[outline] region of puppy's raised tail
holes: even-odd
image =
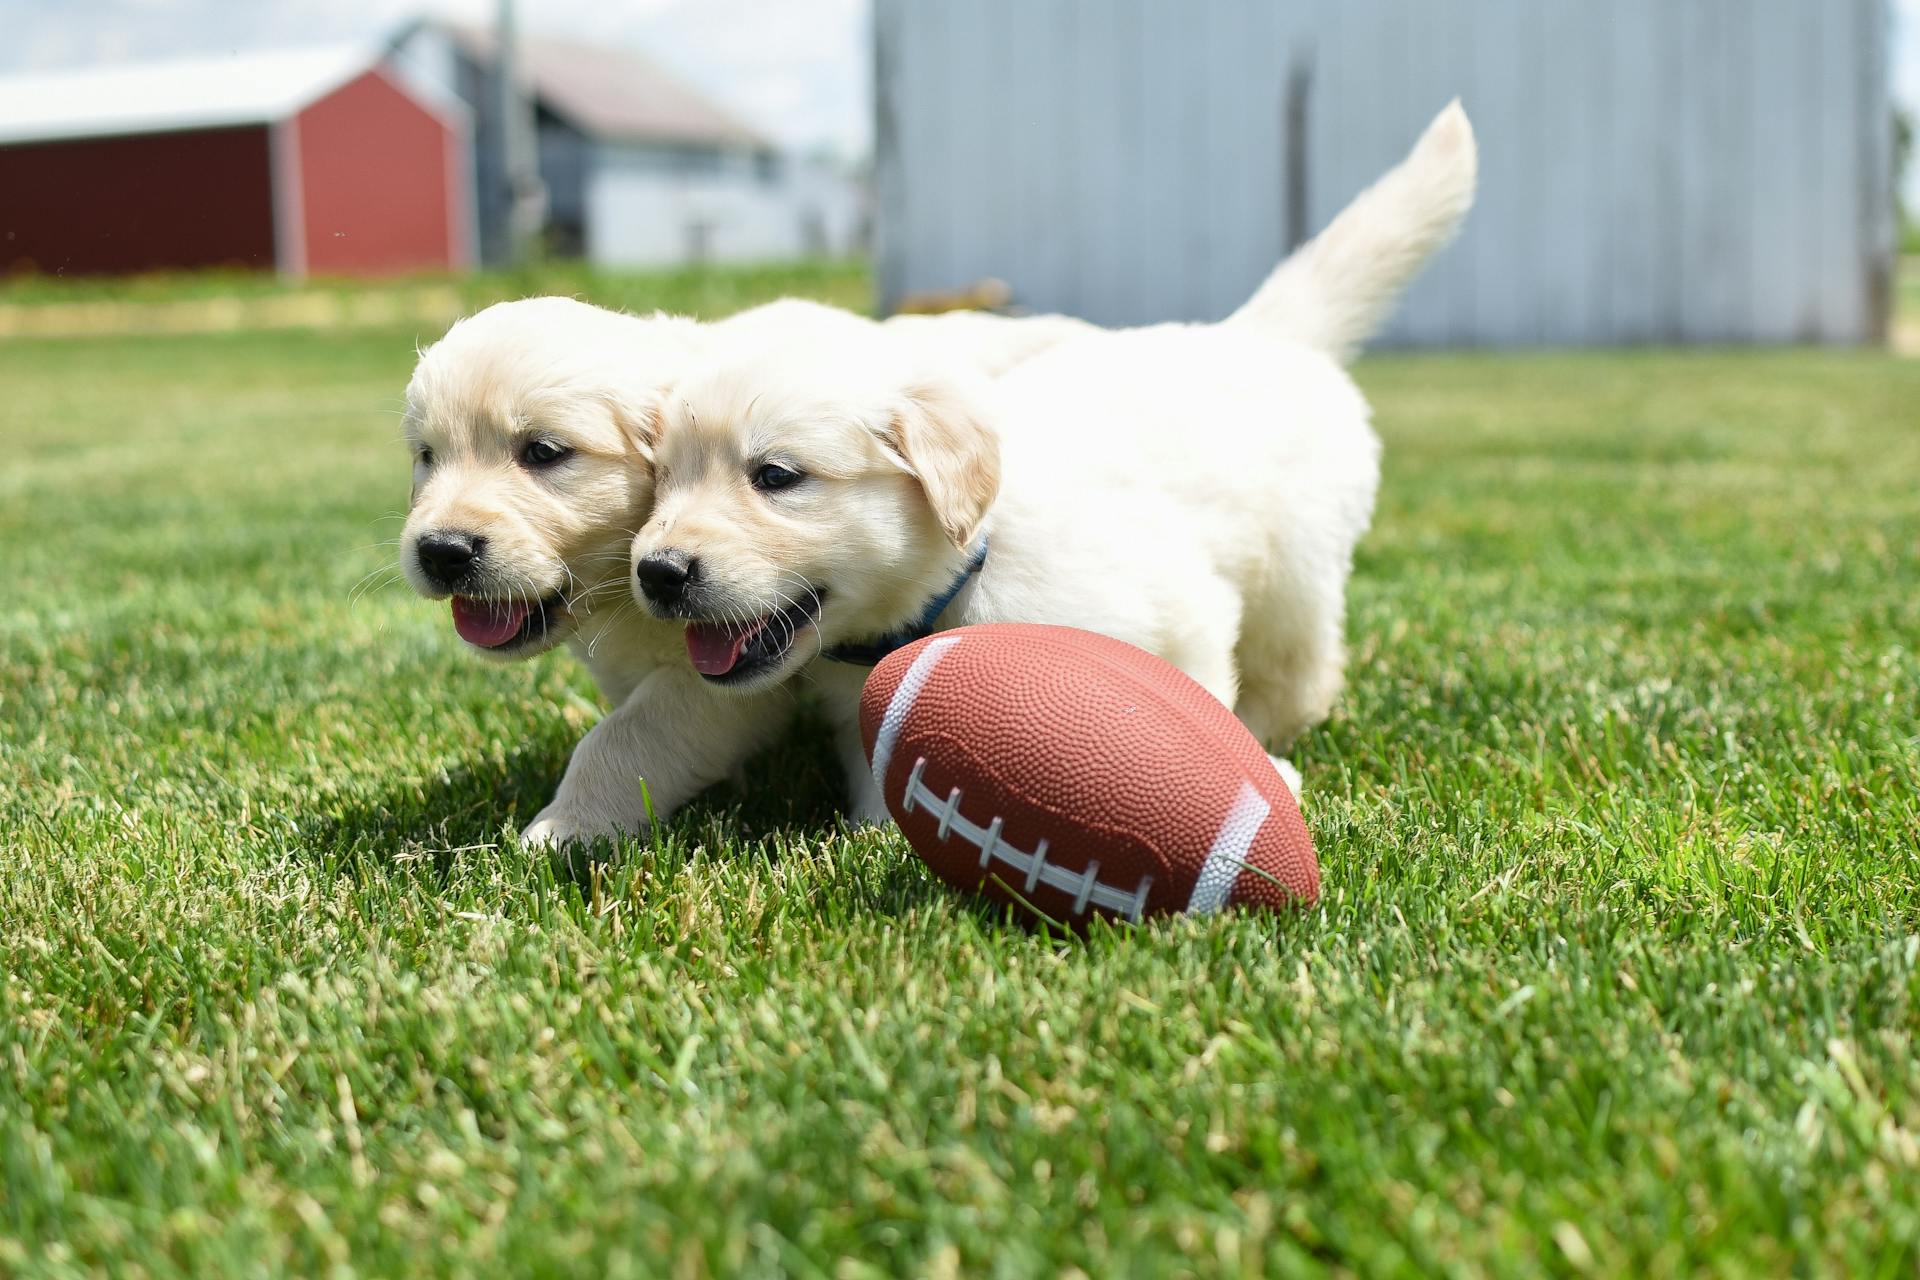
[[[1402,292],[1428,260],[1453,237],[1473,202],[1477,177],[1477,150],[1471,123],[1457,99],[1434,119],[1406,158],[1356,197],[1324,230],[1284,260],[1228,323],[1260,326],[1283,337],[1325,350],[1343,361],[1351,359],[1384,322]]]

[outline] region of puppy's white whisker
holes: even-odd
[[[348,594],[349,604],[377,589],[382,589],[396,583],[404,578],[404,574],[396,565],[384,565],[367,573],[350,588]]]

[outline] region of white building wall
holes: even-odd
[[[389,50],[388,65],[408,86],[417,90],[457,99],[459,95],[458,62],[452,39],[444,32],[429,26],[410,31],[409,37]]]
[[[637,149],[602,146],[588,177],[586,191],[586,255],[596,265],[606,267],[661,266],[696,261],[750,261],[814,255],[844,255],[856,251],[863,222],[858,184],[840,175],[814,167],[787,168],[772,178],[762,177],[749,157],[732,158],[716,172],[685,172],[663,167],[655,157]]]

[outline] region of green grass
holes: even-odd
[[[1388,485],[1353,583],[1351,694],[1298,752],[1325,874],[1322,906],[1292,918],[1180,920],[1065,943],[1024,931],[942,889],[893,837],[840,830],[829,753],[806,731],[581,887],[507,837],[541,804],[593,709],[591,683],[564,655],[502,670],[460,654],[442,612],[380,582],[407,484],[394,415],[415,333],[350,333],[0,344],[0,557],[0,1275],[690,1275],[1508,1273],[1911,1275],[1920,1256],[1920,741],[1919,363],[1841,353],[1376,358],[1360,370],[1388,441]]]
[[[0,277],[0,306],[92,302],[168,305],[231,299],[250,300],[309,294],[350,296],[447,289],[470,311],[503,299],[550,293],[589,297],[602,305],[644,312],[660,309],[703,316],[721,316],[756,302],[790,294],[813,296],[862,310],[872,305],[871,279],[865,265],[857,261],[811,260],[717,270],[692,267],[651,271],[604,272],[575,261],[540,262],[517,270],[373,280],[322,278],[294,283],[267,272],[226,271],[153,274],[139,277],[64,277],[28,274]]]

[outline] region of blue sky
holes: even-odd
[[[863,154],[870,140],[870,72],[867,48],[867,0],[520,0],[521,21],[529,27],[639,48],[674,66],[772,135],[794,146],[829,145],[847,155]],[[375,36],[422,12],[421,0],[0,0],[0,71]],[[1920,116],[1920,0],[1895,0],[1895,92]],[[493,0],[428,0],[424,7],[466,20],[484,20],[492,13]],[[1920,163],[1906,184],[1910,207],[1920,208]]]

